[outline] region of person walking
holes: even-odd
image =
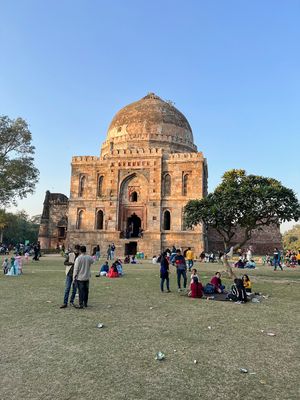
[[[66,267],[66,272],[65,270],[66,276],[65,288],[63,304],[59,307],[62,309],[67,307],[68,306],[69,294],[72,286],[72,291],[70,301],[70,305],[74,307],[74,302],[76,294],[77,289],[77,285],[76,281],[73,281],[73,279],[74,265],[76,260],[79,255],[80,246],[75,244],[74,251],[71,250],[68,255],[64,263]]]
[[[166,253],[164,253],[161,255],[160,268],[160,276],[161,280],[160,284],[161,292],[164,292],[164,283],[166,280],[166,284],[167,292],[170,292],[169,281],[169,262],[167,258]]]
[[[181,250],[179,249],[176,250],[176,255],[174,259],[176,270],[177,268],[177,278],[178,292],[182,291],[181,290],[181,275],[183,278],[183,283],[184,289],[186,289],[187,283],[187,277],[186,272],[187,268],[185,259],[183,255],[181,254]]]
[[[191,247],[188,247],[188,250],[186,252],[186,258],[189,271],[190,273],[192,268],[193,267],[194,261],[194,255],[192,249],[191,251]]]
[[[91,265],[93,264],[94,260],[92,257],[86,254],[86,246],[80,246],[80,254],[77,258],[74,265],[73,280],[77,282],[79,294],[79,309],[83,309],[83,308],[88,306],[89,286],[89,280],[91,276]]]
[[[274,271],[278,270],[277,269],[277,266],[280,267],[281,270],[283,270],[282,266],[281,265],[281,256],[280,252],[277,247],[275,247],[273,255],[273,261]]]

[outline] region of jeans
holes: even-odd
[[[166,284],[167,290],[170,290],[169,285],[169,277],[163,277],[165,278],[161,278],[160,287],[162,292],[163,290],[164,292],[164,283],[166,280]]]
[[[193,260],[187,260],[187,264],[189,269],[189,272],[193,266],[194,263]]]
[[[89,281],[81,281],[77,280],[78,289],[79,293],[79,306],[85,306],[85,308],[88,304],[89,286]]]
[[[181,287],[181,275],[183,278],[183,284],[184,288],[186,288],[187,282],[186,270],[182,269],[177,269],[177,282],[179,290]]]
[[[273,262],[274,268],[275,271],[277,268],[277,266],[281,268],[282,271],[283,269],[281,265],[280,260],[279,260],[275,258],[274,258]]]
[[[66,279],[65,287],[64,300],[64,304],[68,304],[68,300],[71,287],[72,285],[72,292],[70,300],[70,303],[74,303],[75,296],[76,294],[77,286],[76,282],[72,284],[73,280],[72,276],[68,276],[67,274]]]

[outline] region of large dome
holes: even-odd
[[[138,101],[130,104],[120,110],[114,117],[109,127],[106,140],[103,144],[102,149],[102,155],[108,154],[111,150],[128,149],[155,148],[161,148],[169,152],[195,152],[197,149],[193,142],[193,136],[191,128],[185,116],[169,102],[164,101],[152,92]]]

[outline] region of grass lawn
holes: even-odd
[[[159,293],[159,267],[146,262],[140,265],[125,265],[125,276],[119,279],[95,278],[96,266],[90,283],[90,308],[82,310],[71,308],[59,309],[63,299],[65,277],[63,259],[58,256],[45,256],[37,263],[30,262],[24,269],[24,275],[20,277],[0,277],[1,314],[0,366],[0,398],[4,400],[17,399],[43,400],[136,399],[155,400],[166,398],[170,400],[185,399],[299,399],[299,381],[298,377],[299,357],[299,312],[300,269],[273,272],[270,267],[261,267],[257,270],[248,272],[254,282],[254,290],[271,296],[259,304],[237,305],[233,303],[190,299],[177,292],[173,267],[170,279],[172,293]],[[202,281],[206,282],[222,266],[196,263]],[[158,362],[154,359],[157,351],[164,351],[166,359]],[[260,330],[277,333],[274,337],[268,336]],[[95,328],[99,321],[106,326],[102,329]],[[239,368],[247,368],[249,373],[241,373]],[[224,279],[225,284],[229,285],[231,281]]]

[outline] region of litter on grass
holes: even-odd
[[[98,323],[96,327],[100,329],[104,327],[104,325],[102,323]]]
[[[267,336],[276,336],[276,334],[271,332],[267,332]]]
[[[208,326],[208,329],[211,330],[213,328],[210,326]]]
[[[161,360],[165,359],[165,354],[162,352],[160,351],[156,353],[155,360],[157,360],[161,361]]]
[[[197,364],[197,360],[194,360],[194,364]]]
[[[252,298],[251,302],[254,303],[260,303],[260,300],[258,298],[254,297],[255,298]]]
[[[53,302],[49,300],[45,301],[48,303],[52,303]]]
[[[248,370],[245,368],[240,368],[240,372],[243,373],[248,373]]]

